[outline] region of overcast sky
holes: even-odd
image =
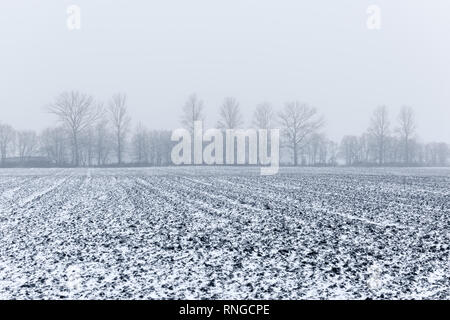
[[[54,118],[43,111],[44,106],[64,90],[77,90],[92,94],[100,100],[106,100],[116,92],[127,92],[130,111],[135,124],[138,120],[152,128],[179,127],[180,110],[189,94],[195,92],[205,101],[208,126],[217,123],[217,110],[225,96],[234,96],[240,101],[248,125],[255,105],[263,101],[270,101],[277,110],[288,100],[304,101],[318,108],[326,117],[325,133],[338,141],[344,134],[360,134],[367,128],[371,111],[379,104],[389,106],[393,122],[402,104],[415,107],[422,141],[441,140],[450,141],[450,0],[358,0],[318,0],[310,1],[288,0],[169,0],[162,1],[52,0],[1,0],[0,7],[0,122],[6,122],[18,129],[41,129],[52,124]],[[66,25],[66,9],[71,3],[81,7],[81,29],[70,31]],[[381,9],[381,30],[368,30],[366,7],[376,3]]]

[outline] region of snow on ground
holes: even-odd
[[[257,168],[172,167],[168,168],[82,169],[0,169],[0,299],[79,299],[104,298],[141,299],[158,298],[229,299],[329,299],[450,298],[450,169],[388,168],[367,169],[359,168],[282,168],[278,175],[261,177]]]

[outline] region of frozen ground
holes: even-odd
[[[0,169],[0,298],[38,299],[61,298],[87,299],[96,298],[146,299],[151,298],[238,299],[383,298],[450,298],[450,169],[316,169],[284,168],[277,176],[261,177],[256,169],[202,167],[198,168],[108,169]]]

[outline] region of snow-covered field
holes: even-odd
[[[258,169],[201,167],[195,168],[178,168],[120,169],[0,169],[0,298],[48,299],[71,298],[80,299],[101,298],[146,299],[151,298],[238,299],[383,298],[450,298],[450,169],[410,169],[282,168],[278,175],[261,177]]]

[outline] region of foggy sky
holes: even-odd
[[[443,140],[450,142],[450,17],[450,2],[446,0],[371,0],[310,1],[288,0],[196,0],[135,1],[79,0],[65,1],[1,0],[0,8],[0,122],[6,122],[18,129],[40,129],[53,124],[54,117],[44,112],[44,107],[64,90],[77,90],[92,94],[99,100],[106,100],[116,92],[126,92],[134,125],[139,121],[154,129],[180,127],[180,109],[189,95],[195,91],[205,102],[208,127],[217,122],[218,109],[224,97],[233,96],[239,100],[248,126],[254,106],[263,101],[270,101],[277,110],[288,100],[304,101],[318,108],[326,117],[325,131],[331,139],[340,140],[344,134],[360,134],[367,128],[372,110],[381,103],[389,106],[392,122],[403,104],[415,108],[421,141]],[[366,28],[366,8],[372,4],[380,5],[383,24],[378,32]],[[81,30],[69,31],[66,25],[66,9],[71,3],[81,7]]]

